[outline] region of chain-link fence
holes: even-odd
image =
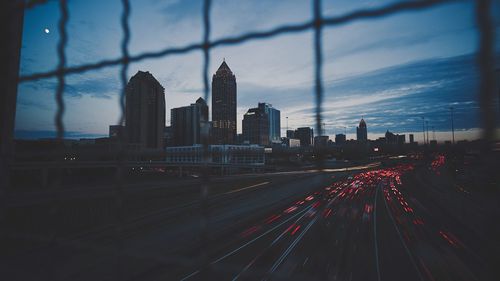
[[[203,19],[203,35],[200,41],[178,47],[169,47],[159,50],[132,55],[129,53],[130,31],[129,21],[132,8],[128,0],[121,0],[123,9],[120,21],[123,34],[121,45],[121,56],[81,65],[67,66],[66,49],[68,39],[67,24],[70,17],[66,0],[59,0],[60,17],[58,27],[60,36],[57,46],[58,63],[56,69],[49,71],[20,76],[18,80],[18,84],[44,79],[57,78],[57,87],[55,93],[57,108],[55,119],[58,139],[63,140],[65,129],[63,118],[65,110],[64,94],[67,76],[121,65],[120,76],[122,90],[120,97],[121,116],[118,124],[124,124],[125,98],[128,66],[132,63],[200,51],[203,53],[203,63],[201,73],[204,89],[204,99],[208,101],[210,97],[209,72],[211,50],[219,47],[236,45],[258,40],[268,39],[286,34],[306,32],[312,30],[314,34],[312,45],[314,54],[314,84],[313,97],[315,104],[315,128],[321,135],[322,107],[324,97],[322,73],[323,52],[322,43],[322,33],[324,28],[339,26],[356,21],[380,18],[403,12],[415,11],[455,2],[462,2],[457,0],[428,0],[395,2],[381,7],[358,10],[337,16],[323,16],[322,11],[322,0],[312,0],[313,13],[310,21],[288,24],[261,31],[255,31],[233,36],[215,39],[211,38],[211,20],[210,13],[212,0],[204,0],[201,15]],[[490,9],[491,0],[476,0],[476,17],[478,37],[477,62],[480,73],[480,86],[477,97],[480,104],[484,139],[493,140],[495,124],[494,108],[490,106],[495,98],[494,45],[494,28]],[[120,242],[124,226],[122,188],[123,184],[124,157],[118,157],[114,186],[113,203],[116,210],[115,239]],[[202,217],[200,233],[201,241],[206,241],[206,230],[208,226],[208,200],[210,177],[206,167],[200,178],[200,210]],[[22,1],[21,9],[28,9],[36,5],[42,5],[47,1]],[[55,199],[50,212],[57,215],[63,202]],[[201,269],[209,266],[202,245],[201,250]],[[58,245],[58,234],[56,230],[50,238],[52,245]],[[205,132],[203,137],[205,156],[207,158],[208,137]],[[8,175],[10,171],[8,165],[4,169],[4,175]],[[123,142],[120,143],[121,152],[125,154]],[[5,185],[2,194],[10,188]],[[117,253],[117,265],[121,256]],[[317,165],[321,164],[320,158]],[[58,188],[56,183],[53,188]]]

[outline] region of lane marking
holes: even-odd
[[[424,281],[424,279],[415,261],[400,232],[398,227],[397,226],[390,210],[387,203],[385,196],[383,196],[384,201],[387,212],[388,212],[392,222],[398,234],[400,240],[404,247],[406,251],[408,256],[409,256],[410,260],[417,272],[420,280]]]
[[[300,241],[317,219],[317,217],[315,217],[299,235],[286,250],[275,263],[271,268],[270,273],[272,274],[282,263],[290,253]],[[267,280],[267,277],[266,279],[263,280]]]
[[[238,251],[253,243],[254,242],[259,239],[266,235],[275,230],[279,227],[301,214],[304,213],[310,209],[310,207],[308,207],[303,210],[298,212],[294,215],[279,224],[253,239],[239,247],[225,255],[210,263],[214,264],[232,255]]]
[[[201,271],[197,270],[181,279],[181,281],[182,281],[186,280],[199,273]]]
[[[240,276],[252,266],[255,261],[259,258],[270,248],[275,244],[294,226],[306,215],[308,211],[312,209],[312,205],[307,208],[307,211],[303,214],[293,223],[274,240],[267,248],[259,253],[250,263],[246,265],[240,273],[231,280],[233,281],[237,280]]]
[[[269,182],[263,182],[249,186],[238,189],[223,193],[224,194],[229,194],[238,192],[249,189],[264,185],[271,183]]]
[[[381,281],[381,278],[379,264],[378,244],[377,233],[376,214],[377,208],[377,204],[378,192],[381,186],[381,181],[377,186],[375,194],[374,210],[373,214],[374,220],[374,237],[375,253],[376,265],[377,275],[378,281]]]
[[[272,228],[251,240],[221,257],[211,262],[210,264],[214,264],[219,262],[232,255],[249,245],[253,243],[264,236],[272,232],[278,228],[279,227],[293,219],[299,215],[311,209],[311,206],[310,206],[306,208],[305,209],[298,212],[289,218]],[[200,270],[196,270],[180,280],[186,280],[200,273]]]
[[[217,263],[226,258],[234,254],[240,250],[253,243],[264,236],[274,231],[274,230],[298,216],[302,214],[302,215],[297,221],[301,219],[311,208],[312,210],[312,204],[311,204],[284,221],[272,228],[258,236],[246,243],[230,252],[223,256],[211,262],[211,264],[213,264]],[[193,272],[182,279],[180,280],[185,280],[190,278],[196,275],[201,272],[199,270],[195,270],[197,271]],[[329,206],[338,199],[340,194],[336,194],[335,197],[330,199],[328,204],[326,205]],[[275,239],[272,244],[278,241]],[[345,186],[342,190],[346,189],[346,187]],[[283,233],[279,236],[281,236],[285,233]]]
[[[255,261],[257,259],[266,251],[275,244],[295,225],[306,215],[309,210],[311,210],[313,205],[311,204],[307,209],[307,211],[303,214],[292,224],[276,238],[274,240],[268,247],[265,251],[262,252],[256,257],[251,262],[251,263],[246,266],[237,276],[232,279],[233,281],[238,279],[241,274],[247,270]],[[329,199],[327,204],[324,208],[329,207],[339,198],[339,194],[338,194],[333,198]]]

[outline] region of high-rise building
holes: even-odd
[[[308,127],[301,127],[296,130],[294,134],[295,134],[295,138],[300,140],[300,143],[301,147],[313,146],[314,137],[314,133],[312,128]]]
[[[346,135],[344,134],[336,134],[335,138],[335,142],[337,145],[341,145],[345,143],[346,141]]]
[[[269,134],[269,143],[276,142],[280,142],[281,138],[280,125],[281,127],[280,120],[280,111],[272,107],[272,105],[267,103],[260,103],[259,102],[258,107],[263,109],[268,116],[268,120],[269,124],[268,126],[269,130],[268,136]]]
[[[406,136],[404,134],[400,135],[399,134],[395,134],[387,130],[385,134],[385,138],[387,143],[390,144],[398,144],[400,145],[405,144],[406,140]]]
[[[362,118],[360,122],[358,127],[356,128],[357,136],[357,140],[360,141],[367,141],[367,127],[366,123],[363,118]]]
[[[397,144],[400,144],[401,145],[406,143],[406,138],[405,134],[400,134],[402,135],[396,134],[396,140]]]
[[[171,109],[171,116],[172,138],[173,146],[190,146],[196,144],[202,144],[202,130],[208,126],[208,106],[204,99],[200,97],[196,102],[188,106]]]
[[[170,126],[166,126],[164,130],[164,143],[165,147],[169,147],[173,146],[173,138],[172,127]]]
[[[317,147],[326,147],[328,144],[329,140],[329,136],[318,136],[314,137],[314,146]]]
[[[235,76],[224,60],[213,76],[212,83],[212,142],[215,144],[231,144],[235,143],[236,133],[237,129],[236,124],[236,114],[237,88]]]
[[[385,134],[385,137],[386,143],[391,144],[395,144],[397,141],[396,135],[393,133],[387,130]]]
[[[251,144],[268,145],[270,144],[269,129],[269,116],[266,112],[264,104],[260,103],[258,107],[249,109],[244,115],[242,125],[243,141]]]
[[[156,80],[152,74],[148,72],[138,71],[129,81],[126,87],[126,131],[128,143],[137,145],[141,148],[156,149],[163,149],[164,143],[165,113],[165,96],[164,89],[160,83]]]

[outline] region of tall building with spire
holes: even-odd
[[[224,60],[214,75],[212,81],[212,144],[234,144],[236,139],[236,130],[237,132],[236,121],[237,112],[236,110],[237,90],[236,79],[234,74]]]
[[[367,127],[366,123],[363,118],[362,118],[360,122],[358,127],[356,128],[357,136],[357,140],[360,141],[367,141]]]
[[[156,80],[152,74],[148,72],[138,71],[129,81],[126,87],[125,124],[126,135],[129,143],[137,145],[142,149],[163,149],[164,143],[163,138],[165,126],[165,96],[164,89],[160,83]]]

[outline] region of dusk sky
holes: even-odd
[[[443,5],[422,11],[401,13],[376,20],[365,20],[323,29],[324,68],[323,75],[325,94],[323,112],[327,135],[332,135],[346,131],[351,139],[362,116],[367,122],[369,138],[374,138],[388,130],[397,133],[417,132],[414,138],[421,141],[422,115],[435,130],[438,140],[449,139],[450,121],[449,106],[455,107],[455,123],[458,139],[475,137],[480,124],[477,100],[477,74],[474,55],[478,42],[473,0]],[[241,132],[241,121],[244,113],[259,102],[268,102],[281,111],[282,135],[286,129],[286,115],[290,118],[287,127],[314,126],[314,74],[313,31],[280,36],[269,39],[246,42],[235,46],[215,48],[211,52],[210,74],[214,73],[224,58],[236,76],[238,88],[238,132]],[[132,2],[130,54],[161,50],[167,47],[177,47],[200,41],[202,37],[202,0],[137,0]],[[68,138],[90,137],[107,135],[109,125],[116,124],[120,116],[118,102],[121,85],[118,78],[120,67],[108,67],[99,70],[68,76],[65,97],[67,108],[64,118]],[[108,1],[89,0],[85,1],[69,1],[70,17],[68,29],[69,39],[67,50],[68,65],[78,65],[119,57],[122,34],[120,23],[122,8],[120,0]],[[281,24],[302,23],[312,18],[311,1],[296,1],[214,0],[211,12],[212,26],[211,40],[252,31],[266,30]],[[147,60],[129,66],[129,78],[139,70],[151,72],[165,88],[167,109],[167,126],[170,121],[170,109],[192,103],[203,94],[202,77],[202,51],[195,51],[187,54]],[[56,48],[59,37],[57,30],[59,16],[58,1],[50,1],[26,11],[25,18],[21,62],[21,75],[52,70],[57,66]],[[16,136],[20,138],[33,138],[54,136],[55,97],[56,79],[45,79],[21,84],[19,88],[16,122]],[[362,8],[377,7],[394,1],[330,1],[324,0],[323,15],[336,15]],[[500,0],[494,2],[496,66],[500,66]]]

